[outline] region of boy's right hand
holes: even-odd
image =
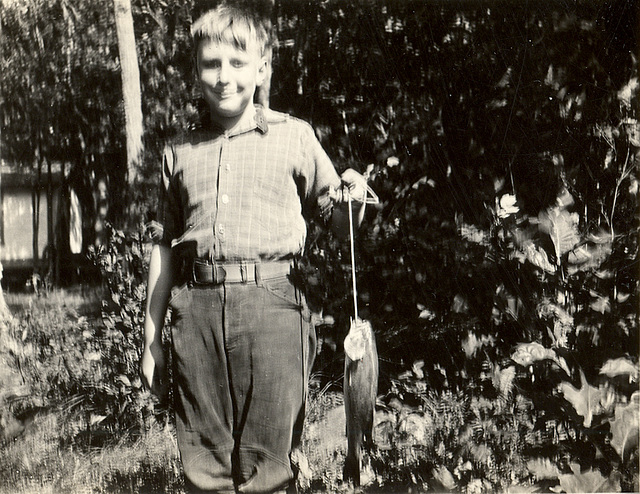
[[[163,402],[167,397],[169,389],[167,379],[167,375],[166,362],[161,344],[152,343],[151,345],[145,345],[143,351],[140,363],[141,378],[144,385],[149,390]]]

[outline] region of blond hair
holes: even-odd
[[[223,3],[199,17],[192,25],[191,29],[196,55],[202,41],[212,41],[218,43],[229,44],[235,48],[246,51],[255,47],[261,56],[266,56],[271,49],[272,43],[270,29],[260,17],[251,13],[247,10]]]

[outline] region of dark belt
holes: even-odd
[[[201,285],[212,285],[224,283],[247,283],[254,282],[258,284],[265,280],[286,276],[290,273],[292,266],[292,261],[266,261],[262,262],[258,261],[226,262],[211,262],[199,259],[192,260],[189,276],[188,276],[193,283]]]

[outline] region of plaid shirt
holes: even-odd
[[[235,260],[280,259],[301,253],[305,244],[306,228],[305,216],[320,202],[326,205],[328,187],[339,187],[340,179],[331,162],[318,141],[310,125],[287,115],[256,107],[254,116],[230,133],[208,128],[191,132],[181,143],[167,148],[163,157],[158,220],[153,236],[155,242],[172,247],[179,255],[224,261]]]

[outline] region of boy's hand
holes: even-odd
[[[162,401],[167,398],[169,389],[167,379],[166,363],[161,344],[152,343],[151,345],[145,345],[141,359],[140,366],[142,382],[148,390]]]
[[[331,198],[336,204],[333,210],[331,225],[334,232],[341,238],[347,238],[350,232],[349,219],[349,209],[347,205],[350,196],[355,203],[352,203],[351,208],[355,227],[359,227],[363,220],[366,204],[368,187],[366,178],[355,170],[351,169],[347,169],[342,173],[341,178],[343,185],[339,190],[330,189],[329,193]]]
[[[366,201],[367,191],[367,181],[365,177],[353,169],[346,169],[341,176],[342,182],[347,185],[349,193],[352,199],[363,203]],[[344,202],[348,199],[344,196]]]

